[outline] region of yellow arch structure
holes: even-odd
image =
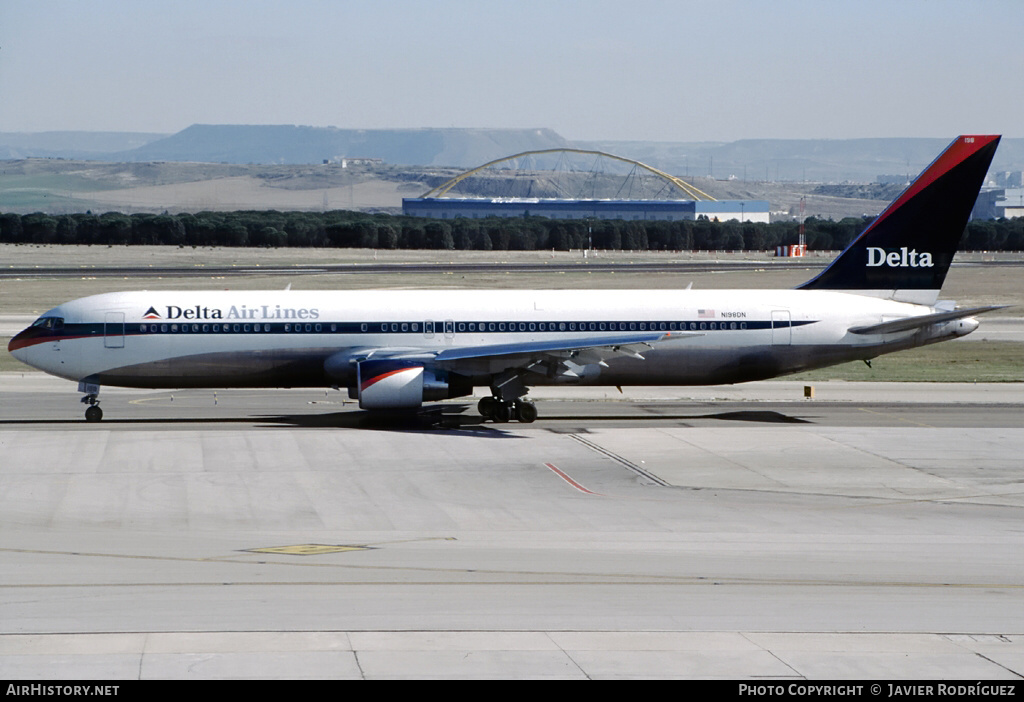
[[[689,199],[713,201],[716,199],[681,179],[638,161],[599,151],[568,148],[556,148],[554,149],[536,150],[523,152],[491,161],[462,173],[443,184],[432,189],[423,194],[420,198],[438,198],[443,197],[454,187],[464,180],[493,165],[527,156],[567,152],[570,153],[605,157],[642,168],[670,182],[685,194]]]

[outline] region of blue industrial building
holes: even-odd
[[[411,216],[442,219],[539,216],[554,219],[588,219],[655,220],[695,220],[702,217],[712,220],[724,221],[733,220],[759,222],[769,222],[769,202],[761,200],[613,200],[514,198],[444,198],[403,198],[403,214]]]

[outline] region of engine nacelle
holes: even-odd
[[[467,379],[459,377],[440,377],[432,370],[416,363],[386,360],[368,360],[357,363],[357,390],[360,408],[373,410],[392,409],[416,409],[424,402],[435,401],[470,394],[473,388]]]

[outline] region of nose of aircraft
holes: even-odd
[[[31,328],[20,331],[10,340],[7,348],[8,352],[20,360],[20,355],[18,351],[26,346],[28,334]]]
[[[22,362],[32,365],[29,360],[31,346],[32,347],[39,343],[43,331],[33,325],[16,334],[10,341],[7,346],[8,351],[13,357]]]

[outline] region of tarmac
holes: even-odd
[[[0,675],[9,679],[615,678],[1011,680],[1024,675],[1024,384],[815,383],[814,399],[804,399],[804,384],[784,381],[704,388],[559,388],[531,390],[542,416],[534,425],[482,423],[471,402],[444,402],[419,417],[372,418],[334,390],[285,390],[157,392],[103,388],[104,422],[85,424],[74,384],[35,373],[4,373],[0,379]]]

